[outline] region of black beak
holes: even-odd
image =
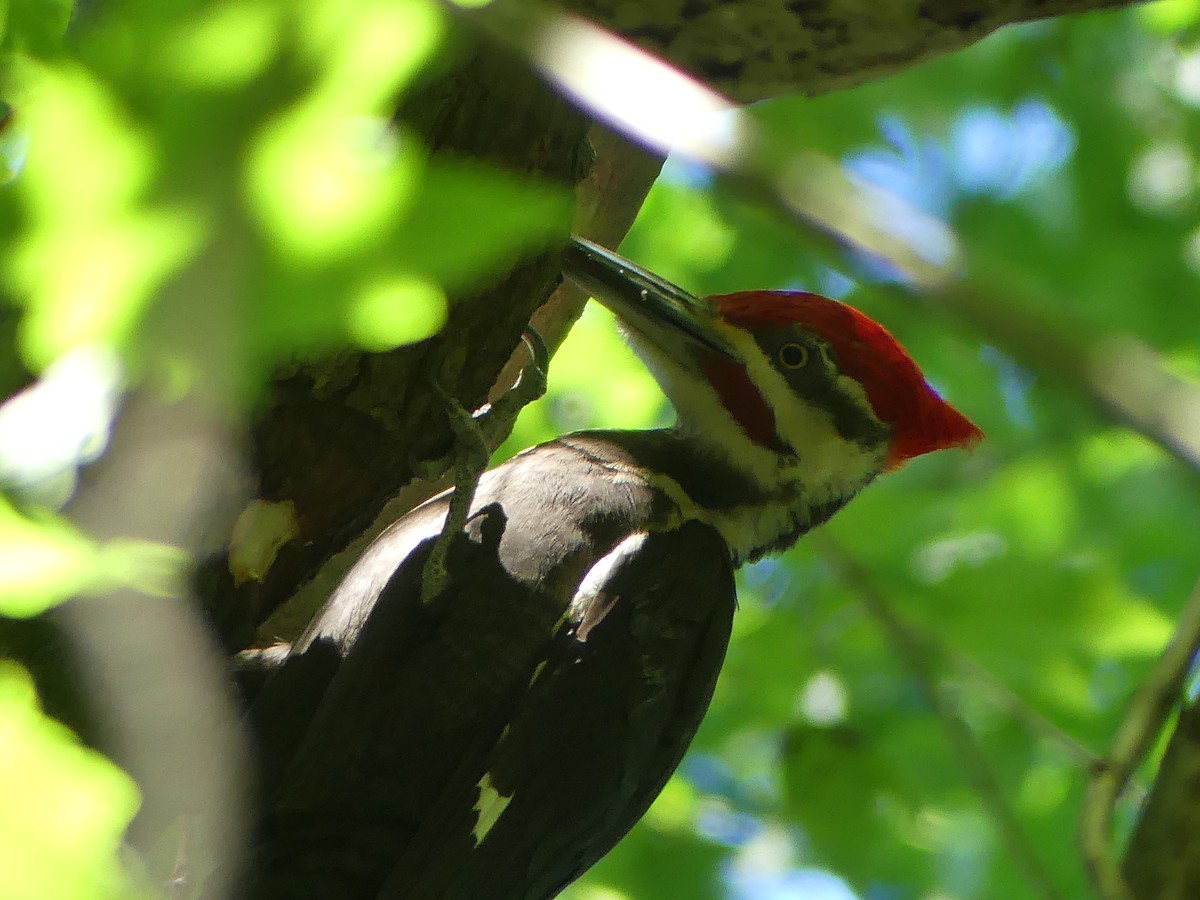
[[[740,356],[718,327],[719,318],[709,304],[656,275],[649,272],[617,254],[589,241],[573,236],[563,253],[563,270],[565,275],[599,302],[608,307],[630,326],[662,345],[674,344],[664,332],[673,332],[718,353],[740,361]]]

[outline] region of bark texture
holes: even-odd
[[[1128,847],[1122,868],[1129,889],[1135,900],[1187,900],[1200,896],[1200,707],[1192,702],[1182,709],[1147,801]]]
[[[559,279],[556,255],[548,253],[519,262],[504,279],[473,296],[455,298],[445,330],[434,339],[386,353],[346,353],[311,364],[298,365],[274,382],[271,402],[253,431],[253,461],[259,478],[255,497],[270,504],[290,504],[290,534],[260,578],[235,578],[225,557],[209,562],[202,575],[202,593],[228,646],[239,649],[252,639],[255,628],[329,557],[370,524],[386,500],[417,474],[422,462],[439,458],[451,451],[451,435],[445,408],[429,387],[432,378],[470,410],[481,406],[535,309],[547,298]],[[505,52],[464,38],[450,72],[407,99],[397,116],[418,132],[435,152],[470,157],[511,171],[574,187],[590,168],[585,118],[543,86],[521,62]]]
[[[1127,4],[1127,0],[935,0],[872,2],[853,0],[604,0],[568,0],[564,5],[673,63],[737,101],[752,102],[787,93],[815,94],[873,79],[939,53],[959,49],[1007,24]]]

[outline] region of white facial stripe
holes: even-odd
[[[799,458],[785,470],[806,487],[808,497],[819,502],[854,492],[877,470],[885,451],[882,447],[871,451],[854,442],[845,440],[836,429],[831,414],[823,408],[806,402],[796,394],[780,372],[776,369],[749,333],[723,325],[727,337],[741,353],[751,379],[759,385],[775,416],[777,432],[784,442],[798,450]],[[838,374],[839,387],[861,402],[864,412],[870,409],[865,393],[854,379]]]
[[[633,347],[663,388],[678,413],[680,426],[685,429],[698,424],[703,424],[705,442],[722,451],[725,457],[756,480],[774,483],[779,467],[779,457],[776,452],[759,446],[752,441],[721,402],[717,394],[707,382],[697,380],[697,374],[631,331],[628,336]]]

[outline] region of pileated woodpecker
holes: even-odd
[[[915,363],[883,327],[850,306],[809,293],[757,291],[698,299],[593,244],[575,239],[564,254],[565,273],[619,315],[630,340],[676,407],[678,423],[666,430],[577,432],[527,451],[482,475],[465,532],[453,536],[439,593],[422,600],[422,566],[447,514],[447,494],[434,498],[387,528],[349,571],[258,698],[256,716],[265,763],[267,813],[258,852],[257,897],[379,897],[466,900],[551,897],[603,855],[637,821],[677,766],[706,709],[724,656],[736,603],[733,573],[740,564],[785,548],[826,520],[879,474],[930,450],[969,445],[982,433],[929,387]]]

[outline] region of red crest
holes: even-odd
[[[969,446],[984,437],[981,430],[935,392],[909,354],[882,325],[851,306],[812,293],[782,291],[752,291],[709,297],[722,317],[731,324],[751,331],[762,328],[800,326],[824,338],[833,348],[840,371],[861,384],[877,416],[895,429],[887,460],[887,468],[895,468],[905,460],[938,449]]]

